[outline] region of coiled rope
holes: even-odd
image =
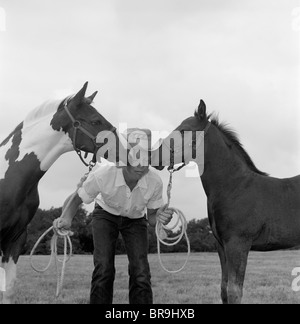
[[[65,273],[66,265],[72,257],[73,252],[73,248],[71,238],[73,232],[69,230],[59,229],[58,224],[59,218],[53,222],[53,226],[46,231],[42,235],[38,240],[34,246],[31,252],[30,257],[30,262],[32,269],[38,273],[45,273],[50,267],[54,259],[55,262],[57,279],[56,298],[58,298],[62,291]],[[33,256],[38,246],[42,241],[52,230],[53,232],[53,236],[51,240],[51,254],[49,262],[47,266],[42,269],[38,269],[33,263]],[[84,175],[77,186],[77,190],[71,195],[67,203],[63,208],[62,216],[65,210],[68,210],[69,207],[77,193],[78,190],[83,184],[94,167],[95,165],[94,161],[91,161],[89,165],[89,172]],[[63,259],[60,259],[58,255],[58,241],[61,237],[63,239],[64,249]],[[59,263],[63,263],[62,264],[61,272],[59,272]]]
[[[57,225],[58,219],[54,221],[53,226],[48,229],[39,239],[34,246],[31,252],[30,257],[30,262],[32,269],[38,273],[45,273],[50,267],[54,259],[55,262],[56,272],[57,277],[56,298],[60,296],[62,289],[63,285],[66,266],[67,262],[71,259],[73,247],[72,246],[71,238],[70,238],[73,234],[71,231],[67,230],[58,229]],[[33,256],[38,246],[42,241],[52,230],[53,234],[51,241],[51,254],[50,259],[46,267],[42,269],[37,268],[33,263]],[[64,250],[63,259],[60,259],[58,255],[58,242],[59,238],[62,238],[64,243]],[[59,263],[62,263],[61,272],[59,272]]]
[[[179,171],[181,168],[174,170],[169,170],[170,174],[170,178],[167,191],[168,200],[167,207],[173,211],[177,216],[177,220],[174,226],[169,227],[164,225],[158,221],[156,225],[157,246],[159,261],[161,266],[166,272],[171,273],[177,273],[182,271],[186,266],[190,256],[191,250],[190,246],[190,242],[187,233],[187,221],[183,212],[177,208],[169,207],[171,199],[171,194],[173,183],[173,176],[174,172]],[[181,241],[184,236],[187,243],[187,256],[184,265],[180,269],[176,270],[168,270],[164,265],[162,261],[161,254],[161,244],[168,246],[173,246],[177,244]],[[171,231],[175,229],[181,224],[181,229],[180,234],[174,237],[168,237],[167,231]]]

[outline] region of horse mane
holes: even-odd
[[[210,114],[207,118],[210,119],[211,123],[218,128],[227,140],[234,146],[245,161],[249,168],[254,172],[260,175],[266,176],[270,176],[268,174],[257,169],[257,168],[249,155],[244,148],[240,141],[238,134],[224,122],[222,124],[219,120],[218,116],[214,114]],[[196,110],[195,114],[195,117],[199,118],[198,112]]]
[[[66,99],[65,100],[61,99],[56,99],[58,100],[50,100],[43,103],[31,111],[26,117],[24,121],[27,124],[35,123],[36,122],[43,118],[48,116],[56,112],[60,106]]]
[[[20,123],[0,145],[0,147],[1,147],[7,144],[10,139],[17,133],[21,131],[25,124],[28,126],[32,125],[44,118],[50,116],[48,115],[52,114],[61,107],[63,107],[63,103],[70,98],[72,97],[70,96],[65,99],[56,99],[47,101],[38,106],[28,113],[23,122]]]

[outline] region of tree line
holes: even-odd
[[[92,214],[89,214],[84,208],[79,208],[72,225],[72,230],[75,234],[72,236],[73,252],[75,254],[89,254],[93,253],[93,239],[91,222],[92,220]],[[192,252],[216,252],[216,243],[214,238],[207,218],[199,220],[194,219],[188,222],[187,229],[187,234],[189,238]],[[24,254],[28,255],[39,238],[44,232],[52,226],[54,220],[61,216],[62,208],[53,208],[49,210],[45,210],[39,209],[28,227],[28,236],[27,243],[24,250]],[[187,245],[185,239],[183,239],[176,245],[171,247],[161,246],[161,251],[166,253],[185,252],[187,251]],[[39,255],[46,255],[50,254],[50,243],[52,235],[50,232],[44,239],[38,247],[35,253]],[[149,253],[157,253],[157,240],[154,227],[149,226]],[[125,254],[126,250],[121,237],[119,237],[116,247],[116,254]],[[178,235],[178,232],[169,232],[169,237],[174,237]]]

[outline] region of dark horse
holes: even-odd
[[[98,134],[103,131],[110,131],[115,133],[117,139],[116,129],[91,105],[97,92],[86,99],[85,95],[88,84],[87,82],[77,94],[62,101],[50,101],[43,104],[31,112],[25,119],[0,145],[0,255],[2,259],[0,265],[6,272],[6,291],[1,298],[0,291],[0,303],[11,303],[13,299],[13,290],[16,277],[16,265],[25,243],[27,234],[27,227],[35,214],[39,205],[38,183],[55,161],[63,154],[75,149],[79,155],[81,151],[93,153],[100,147],[96,140]]]
[[[177,131],[205,131],[204,138],[204,171],[201,177],[202,183],[207,197],[208,215],[213,234],[216,239],[222,272],[221,296],[223,303],[240,303],[242,299],[244,281],[249,251],[269,251],[290,248],[300,245],[300,176],[288,179],[277,179],[269,176],[265,173],[258,170],[251,159],[242,146],[236,134],[225,126],[219,123],[217,119],[207,116],[205,103],[201,100],[199,107],[194,116],[183,121],[181,125],[176,128]],[[161,156],[169,156],[161,154],[169,145],[161,145],[160,150],[154,151],[152,159],[157,162],[159,157],[161,169],[171,162],[161,160]],[[189,160],[182,161],[182,155],[177,156],[172,149],[171,154],[171,161],[184,162],[188,164]]]

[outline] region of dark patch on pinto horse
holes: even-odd
[[[38,185],[39,181],[56,160],[63,154],[75,150],[81,157],[81,151],[94,154],[100,147],[97,142],[97,135],[103,131],[112,131],[117,136],[116,128],[112,125],[91,105],[97,93],[85,98],[88,82],[83,87],[75,96],[69,97],[63,101],[49,101],[36,108],[0,145],[1,168],[0,173],[0,246],[1,265],[7,273],[6,292],[0,295],[0,303],[12,303],[14,294],[13,290],[16,277],[16,264],[26,242],[27,228],[39,205]]]
[[[5,146],[13,136],[21,131],[23,127],[23,123],[24,122],[20,123],[12,133],[0,144],[0,147]]]
[[[5,158],[9,163],[10,165],[18,158],[20,153],[19,148],[19,146],[22,140],[22,134],[21,132],[23,128],[23,123],[21,123],[16,129],[13,135],[12,144],[11,148],[8,150],[6,155]],[[10,139],[9,137],[8,142]]]
[[[40,170],[40,162],[34,153],[28,154],[20,161],[17,162],[20,152],[19,147],[22,140],[22,136],[23,122],[15,130],[0,146],[5,146],[12,138],[12,144],[5,156],[5,160],[9,162],[8,168],[5,174],[5,178],[0,180],[0,204],[1,208],[0,213],[1,218],[0,229],[0,249],[3,254],[2,262],[7,262],[11,255],[16,263],[21,248],[14,251],[12,247],[12,242],[17,242],[22,238],[22,243],[25,243],[26,237],[26,227],[33,217],[39,205],[39,198],[37,190],[37,183],[45,173]],[[26,203],[22,205],[26,201]]]
[[[39,180],[43,177],[46,172],[41,171],[40,166],[40,162],[35,153],[26,154],[21,161],[16,161],[20,153],[20,145],[22,141],[22,131],[24,123],[22,122],[16,128],[3,142],[0,146],[5,146],[12,138],[12,144],[5,156],[5,160],[9,162],[9,166],[5,174],[5,178],[0,180],[0,244],[0,250],[3,253],[2,262],[7,262],[10,256],[16,263],[22,248],[26,241],[27,234],[26,232],[27,226],[34,216],[39,205],[39,196],[37,188]],[[60,114],[64,108],[65,99],[59,106],[50,124],[54,131],[68,133],[68,125],[69,121],[67,118],[63,126]]]
[[[59,106],[56,113],[54,114],[50,124],[53,129],[53,130],[58,131],[63,131],[64,133],[68,133],[68,120],[65,124],[62,124],[62,121],[59,114],[64,108],[65,101],[63,101]]]
[[[14,252],[11,242],[18,242],[22,236],[25,244],[26,236],[25,230],[28,223],[33,217],[39,204],[39,197],[37,191],[37,182],[41,179],[45,172],[43,172],[39,169],[40,163],[34,153],[28,154],[20,161],[17,162],[20,152],[19,147],[22,140],[22,134],[23,122],[16,129],[2,144],[3,147],[12,137],[12,145],[6,153],[5,158],[9,163],[8,169],[5,174],[5,178],[0,180],[0,203],[1,209],[0,213],[1,217],[0,230],[0,249],[3,253],[2,262],[8,262],[9,257],[12,256],[14,261],[16,262],[20,252],[19,248]],[[26,205],[22,205],[26,199]],[[36,170],[33,172],[30,170]]]

